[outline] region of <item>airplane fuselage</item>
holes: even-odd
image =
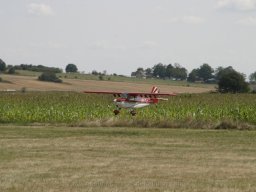
[[[155,103],[153,99],[147,98],[136,97],[134,98],[118,98],[113,100],[113,101],[118,108],[140,108],[148,106],[153,103]]]
[[[145,107],[150,105],[151,104],[155,104],[159,102],[161,100],[169,100],[166,98],[161,98],[161,96],[174,96],[177,94],[173,93],[160,93],[158,88],[154,86],[151,91],[151,92],[146,93],[142,92],[131,92],[127,93],[119,92],[99,91],[84,91],[84,93],[101,94],[111,94],[115,97],[118,97],[112,101],[114,102],[114,103],[117,108],[113,111],[116,116],[120,113],[121,108],[124,108],[129,109],[132,116],[136,115],[136,113],[135,109]]]

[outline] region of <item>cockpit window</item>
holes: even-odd
[[[128,94],[126,93],[122,93],[121,96],[123,98],[128,98]]]

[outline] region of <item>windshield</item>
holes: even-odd
[[[128,98],[128,94],[126,93],[122,93],[121,96],[123,98]]]

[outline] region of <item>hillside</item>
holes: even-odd
[[[63,79],[63,83],[42,82],[37,80],[37,77],[33,76],[27,76],[5,75],[0,75],[4,81],[0,83],[0,91],[13,90],[20,90],[25,87],[27,91],[75,91],[79,92],[83,90],[87,90],[98,91],[102,90],[107,91],[138,91],[147,92],[151,90],[152,86],[158,86],[162,92],[190,93],[195,93],[208,92],[215,89],[213,86],[201,87],[181,86],[169,85],[161,84],[161,85],[150,82],[149,83],[139,82],[140,83],[134,82],[123,82],[105,81],[93,80],[71,79]]]

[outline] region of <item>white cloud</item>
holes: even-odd
[[[98,40],[93,42],[92,42],[87,46],[91,49],[100,50],[117,50],[122,51],[127,49],[127,47],[125,45],[121,44],[116,44],[112,42],[112,43],[105,40]]]
[[[193,24],[200,24],[204,22],[206,20],[200,17],[194,16],[184,16],[182,19],[182,20],[184,23]]]
[[[153,41],[147,40],[148,41],[144,41],[139,47],[140,48],[146,49],[144,48],[148,49],[152,49],[156,47],[157,47],[158,44],[157,43]]]
[[[49,5],[43,4],[32,3],[28,5],[28,13],[33,14],[31,15],[45,16],[49,16],[54,14],[54,13],[52,9]]]
[[[108,47],[108,43],[106,41],[102,40],[97,40],[99,41],[95,41],[89,44],[89,48],[96,49],[107,49]]]
[[[189,15],[191,16],[175,17],[171,18],[169,21],[169,23],[178,23],[193,24],[201,24],[205,22],[205,19],[201,17],[195,16]]]
[[[256,26],[256,17],[251,16],[249,17],[243,18],[239,20],[238,21],[239,24],[250,26]]]
[[[217,5],[218,8],[225,8],[239,10],[245,11],[256,10],[256,0],[218,0]]]
[[[29,45],[31,48],[37,48],[50,49],[48,48],[53,49],[58,49],[67,48],[67,46],[62,43],[57,42],[53,41],[50,41],[46,42],[30,42]]]
[[[67,48],[67,46],[61,43],[53,41],[49,41],[47,44],[47,46],[54,49],[58,49]]]

